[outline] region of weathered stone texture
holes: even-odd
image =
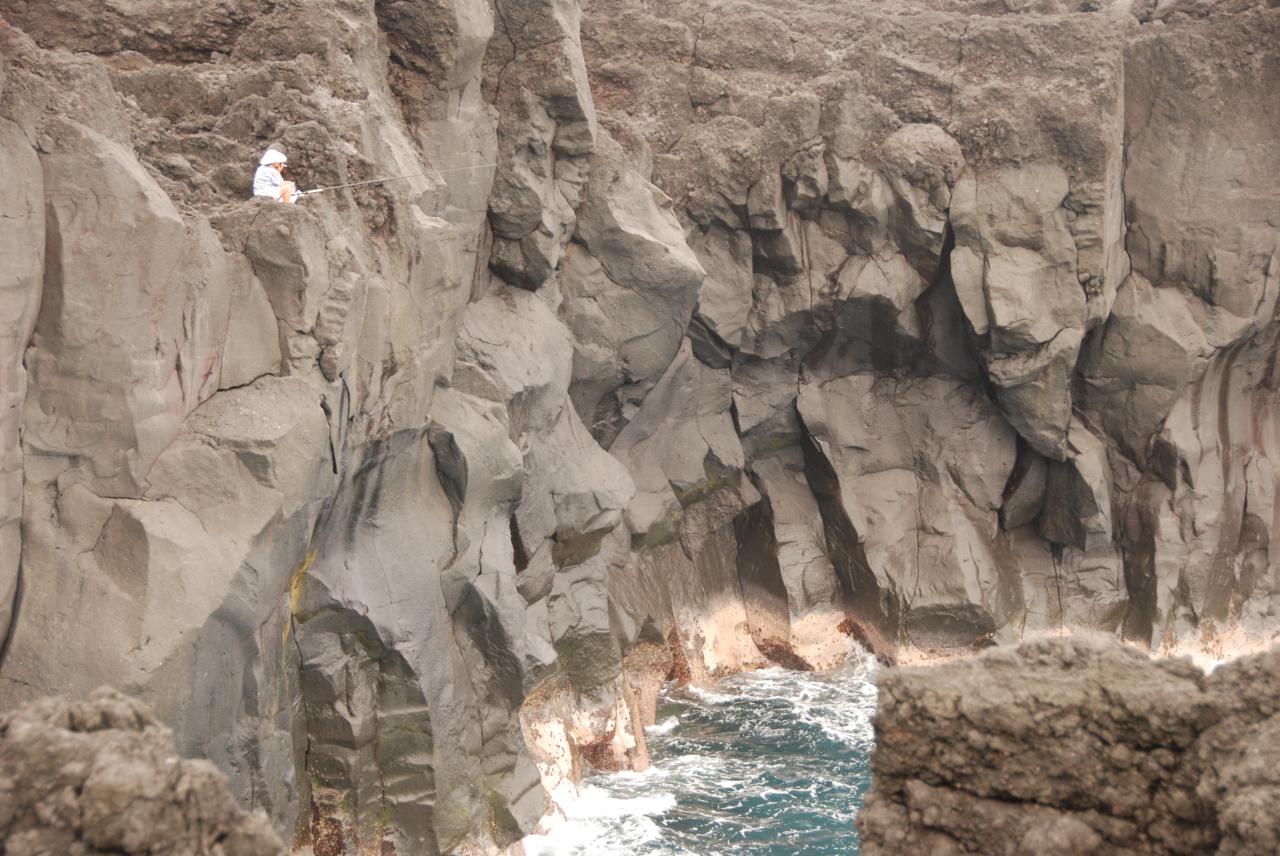
[[[11,854],[86,856],[90,854],[150,854],[157,856],[282,856],[286,851],[264,815],[242,811],[228,789],[226,776],[208,761],[182,759],[177,753],[172,733],[136,700],[104,688],[80,703],[51,698],[0,715],[0,845]]]
[[[1280,721],[1280,651],[1254,655],[1223,665],[1207,676],[1187,660],[1152,660],[1142,652],[1102,638],[1045,639],[991,652],[965,662],[889,671],[881,677],[871,791],[858,821],[864,853],[872,854],[1032,853],[1060,856],[1071,854],[1268,854],[1280,846],[1275,769]]]

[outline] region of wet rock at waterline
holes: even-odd
[[[1280,794],[1275,775],[1280,748],[1280,650],[1243,657],[1206,674],[1186,659],[1154,660],[1131,647],[1100,637],[1070,636],[991,651],[973,659],[925,668],[891,670],[881,674],[871,790],[858,821],[864,853],[874,856],[976,852],[1070,856],[1095,853],[1146,854],[1216,853],[1264,856],[1280,849]]]
[[[870,778],[871,719],[876,705],[875,660],[856,652],[839,668],[816,673],[775,667],[728,677],[713,689],[669,683],[659,698],[659,722],[645,729],[652,765],[641,773],[588,776],[568,807],[566,823],[523,842],[528,856],[793,856],[857,856],[858,838],[854,823]]]
[[[147,702],[186,755],[213,760],[244,805],[265,810],[283,839],[340,853],[498,851],[539,829],[587,770],[643,768],[658,689],[668,677],[697,684],[773,663],[820,670],[837,664],[853,636],[889,662],[902,650],[966,651],[1061,627],[1107,631],[1151,647],[1174,647],[1216,629],[1265,640],[1277,632],[1277,294],[1280,287],[1280,12],[1269,2],[819,2],[572,0],[0,1],[0,577],[0,709],[110,683]],[[291,207],[247,198],[254,163],[269,144],[285,152],[302,188],[405,177],[314,195]]]

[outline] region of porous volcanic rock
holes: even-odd
[[[237,805],[223,773],[207,760],[189,760],[178,757],[172,733],[138,701],[104,688],[79,703],[56,698],[39,701],[0,715],[0,851],[27,856],[88,856],[92,854],[134,854],[150,856],[282,856],[286,851],[264,815],[246,812]]]
[[[871,790],[858,820],[864,852],[872,856],[974,853],[1073,856],[1088,854],[1272,854],[1280,845],[1280,648],[1228,662],[1207,675],[1187,659],[1157,659],[1110,639],[1072,636],[993,650],[971,659],[934,666],[894,669],[881,674]]]

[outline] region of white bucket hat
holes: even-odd
[[[270,165],[287,163],[287,156],[275,149],[268,149],[263,155],[260,161],[260,165]]]

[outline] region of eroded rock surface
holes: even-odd
[[[1276,768],[1280,753],[1280,651],[1249,656],[1223,665],[1207,676],[1188,660],[1154,660],[1138,650],[1104,638],[1072,637],[1041,640],[934,667],[891,670],[881,675],[871,790],[858,822],[867,854],[1035,853],[1050,856],[1094,853],[1137,854],[1270,854],[1280,846]]]
[[[0,0],[0,532],[0,708],[111,683],[147,701],[187,755],[211,758],[290,843],[319,853],[499,851],[538,827],[585,768],[643,767],[656,689],[668,676],[697,682],[775,661],[804,669],[838,662],[851,635],[891,660],[900,648],[965,649],[1064,627],[1103,630],[1157,648],[1196,639],[1211,626],[1265,639],[1278,632],[1277,295],[1280,288],[1280,10],[1261,0],[1174,2],[923,0],[895,3],[656,0],[136,0]],[[286,151],[302,188],[406,177],[309,196],[293,207],[248,198],[253,163],[268,144]]]
[[[0,847],[10,854],[85,856],[89,854],[149,854],[169,856],[282,856],[286,851],[265,816],[242,811],[229,790],[226,776],[207,760],[189,760],[178,757],[172,731],[157,721],[144,705],[113,690],[99,690],[82,703],[50,698],[0,715]]]

